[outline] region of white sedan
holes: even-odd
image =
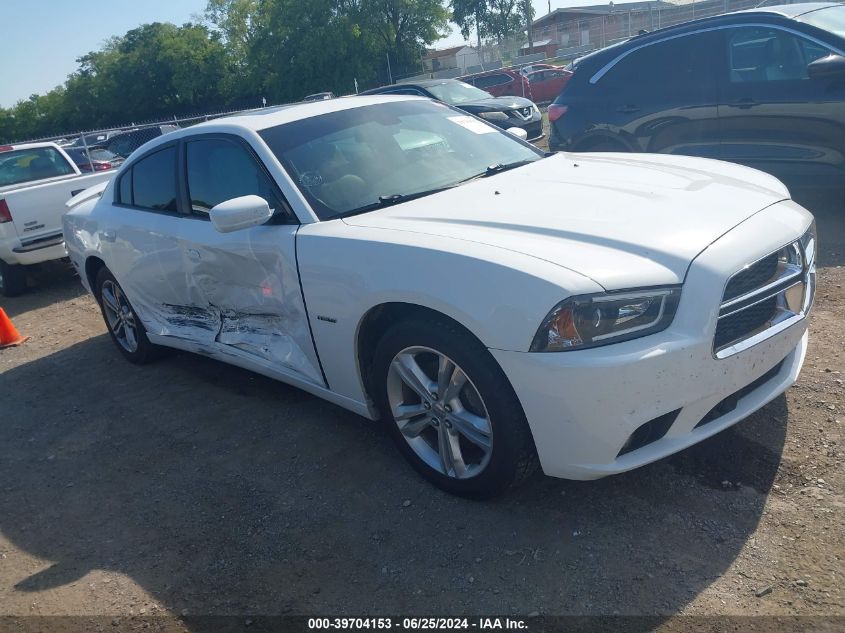
[[[717,161],[664,155],[546,154],[513,136],[449,106],[418,98],[377,96],[344,98],[216,120],[160,137],[135,152],[98,197],[84,194],[64,219],[67,248],[85,286],[96,296],[117,349],[133,363],[149,362],[164,346],[200,353],[287,382],[369,418],[383,419],[403,454],[422,475],[452,493],[480,497],[494,495],[528,476],[538,463],[547,475],[586,480],[629,470],[678,451],[731,426],[787,389],[797,379],[807,347],[807,321],[815,281],[813,220],[778,180],[755,170]]]

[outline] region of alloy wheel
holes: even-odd
[[[102,284],[101,295],[103,308],[109,327],[118,343],[128,352],[133,353],[138,350],[138,332],[135,317],[130,305],[120,287],[114,281],[107,280]]]
[[[387,396],[392,415],[404,439],[420,459],[434,470],[451,478],[466,479],[477,475],[484,470],[490,460],[493,444],[493,434],[488,411],[478,391],[464,371],[448,356],[431,348],[417,346],[404,349],[393,358],[387,373]]]

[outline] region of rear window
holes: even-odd
[[[0,187],[42,180],[66,175],[75,174],[74,169],[64,157],[54,148],[46,147],[40,148],[16,150],[0,153]]]
[[[136,162],[131,169],[122,175],[118,187],[120,203],[147,209],[161,211],[177,211],[176,162],[176,146],[172,146],[153,153]]]

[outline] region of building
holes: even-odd
[[[646,0],[615,5],[612,1],[606,4],[568,8],[559,8],[544,16],[537,18],[533,23],[533,36],[535,40],[546,40],[555,44],[558,49],[577,48],[599,48],[635,35],[641,30],[651,31],[659,27],[661,13],[677,9],[677,4],[660,0]]]
[[[433,73],[443,70],[457,69],[464,73],[468,68],[479,64],[479,55],[475,48],[465,45],[439,50],[430,50],[422,57],[422,62],[426,72]]]

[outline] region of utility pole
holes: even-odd
[[[387,65],[389,84],[393,84],[392,74],[391,72],[389,56],[389,52],[386,52]]]

